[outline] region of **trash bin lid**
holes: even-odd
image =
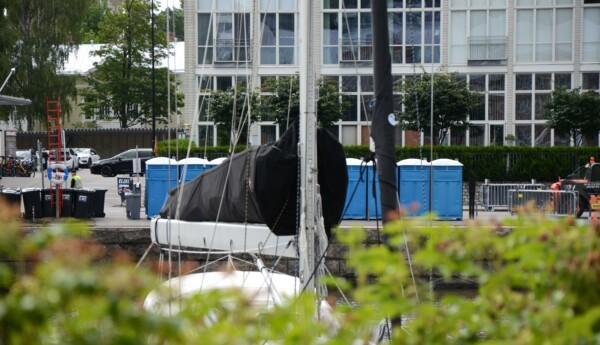
[[[361,159],[353,158],[346,158],[346,165],[349,166],[357,166],[361,165],[363,161]]]
[[[218,165],[222,163],[229,158],[226,157],[222,157],[214,159],[209,162],[211,164]]]
[[[145,161],[146,166],[151,165],[177,165],[178,163],[176,160],[165,157],[158,157],[147,160],[146,163]]]
[[[209,161],[205,159],[201,158],[193,157],[189,157],[191,158],[186,158],[179,160],[178,164],[181,166],[186,165],[204,165],[209,163]]]
[[[398,162],[397,161],[397,166],[421,166],[421,165],[425,166],[429,166],[431,164],[426,160],[424,159],[422,160],[414,158],[409,158],[411,159],[405,159]]]
[[[21,190],[20,189],[10,188],[4,188],[0,191],[4,194],[20,194],[21,192]]]
[[[39,188],[33,187],[28,188],[22,189],[22,193],[34,192],[38,192],[42,190]]]
[[[434,160],[432,164],[434,166],[463,166],[463,164],[455,160],[447,159],[436,159],[438,160]]]

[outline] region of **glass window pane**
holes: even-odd
[[[407,29],[406,38],[406,44],[421,44],[421,35],[422,23],[421,12],[407,12],[406,15],[406,31]]]
[[[335,9],[339,8],[339,4],[338,0],[324,0],[323,3],[323,8],[326,9]]]
[[[410,8],[418,8],[422,7],[422,0],[406,0],[407,7]]]
[[[600,61],[600,8],[596,7],[592,8],[585,8],[583,17],[582,47],[583,45],[583,61],[590,62],[596,62]]]
[[[262,16],[262,20],[261,27],[263,33],[262,36],[262,40],[261,44],[264,46],[274,46],[276,43],[276,14],[267,14]]]
[[[200,13],[197,17],[198,17],[198,45],[202,46],[207,45],[212,45],[212,27],[210,17],[212,16],[209,14],[204,14]]]
[[[342,5],[342,8],[354,9],[358,7],[358,0],[343,0],[341,1]]]
[[[490,94],[488,97],[488,102],[489,120],[504,120],[504,95]]]
[[[200,125],[199,127],[199,131],[198,136],[200,145],[214,146],[214,129],[213,125]]]
[[[556,73],[555,76],[555,89],[561,88],[565,88],[570,89],[571,87],[571,74],[569,73]]]
[[[217,76],[216,79],[216,85],[218,90],[227,90],[232,88],[232,77],[230,76]]]
[[[198,0],[197,3],[197,10],[200,12],[210,12],[212,9],[213,1],[211,0]]]
[[[531,90],[532,88],[532,75],[530,74],[517,74],[516,79],[516,90]]]
[[[347,105],[342,117],[342,121],[357,121],[358,114],[357,113],[358,107],[357,100],[357,96],[353,95],[344,95],[343,94],[342,99],[345,105]]]
[[[472,146],[483,146],[485,143],[485,126],[483,125],[471,125],[469,128],[469,145]]]
[[[452,129],[451,132],[451,145],[466,145],[466,130],[464,129]]]
[[[489,29],[488,36],[505,36],[506,31],[505,30],[506,16],[504,10],[497,10],[493,11],[489,11]]]
[[[492,91],[503,91],[505,87],[505,76],[502,74],[491,74],[488,76],[489,80],[489,90]]]
[[[337,13],[325,13],[324,16],[323,29],[324,27],[323,37],[324,45],[338,45],[338,17]]]
[[[344,145],[356,145],[357,143],[357,127],[353,125],[349,126],[342,126],[342,142],[340,142]]]
[[[551,98],[551,94],[536,94],[535,97],[535,119],[537,120],[541,120],[545,119],[545,107],[549,102]]]
[[[357,77],[355,76],[342,76],[342,91],[345,92],[356,92],[357,90]]]
[[[490,125],[490,145],[494,145],[501,146],[504,144],[504,126],[502,125]]]
[[[531,146],[531,125],[526,124],[528,125],[517,125],[515,126],[516,138],[516,145],[519,146]]]
[[[598,73],[583,73],[582,78],[582,88],[588,90],[596,90],[600,88],[600,82],[599,78],[600,74]]]
[[[336,47],[328,47],[324,48],[324,54],[323,59],[324,59],[323,63],[326,64],[338,64],[339,59],[338,58],[338,48]]]
[[[469,89],[472,91],[485,91],[486,87],[485,86],[485,75],[483,74],[472,74],[471,76],[470,74]]]
[[[552,34],[553,10],[536,10],[536,61],[552,61]]]
[[[572,9],[556,9],[556,26],[555,31],[556,48],[555,59],[558,61],[567,61],[571,60],[571,52],[572,30]]]
[[[522,62],[531,62],[533,59],[533,22],[533,10],[517,10],[517,22],[516,24],[517,28],[516,32],[517,50],[517,61]]]
[[[362,76],[360,77],[361,91],[366,92],[373,92],[373,76]]]
[[[516,120],[532,120],[532,100],[530,94],[517,94],[515,98],[515,112]]]
[[[279,14],[279,45],[292,46],[295,44],[294,26],[295,28],[294,19],[294,14]]]
[[[361,8],[370,8],[371,6],[371,1],[369,0],[361,0]]]
[[[453,11],[451,14],[450,43],[450,60],[452,64],[465,64],[467,61],[467,34],[466,27],[467,29],[466,11]]]
[[[232,12],[233,10],[233,0],[217,0],[216,3],[217,11],[220,12]]]
[[[557,146],[570,146],[570,137],[569,133],[559,133],[559,132],[555,130],[554,133],[554,144]]]
[[[551,88],[551,74],[542,74],[539,73],[535,74],[535,86],[536,90],[550,90]]]
[[[419,46],[406,46],[405,53],[406,63],[421,63],[421,47]]]
[[[294,48],[292,47],[287,47],[285,48],[280,48],[279,51],[279,64],[293,64],[295,63],[295,59]]]
[[[372,120],[373,108],[374,103],[373,100],[374,95],[362,95],[360,99],[361,103],[359,106],[361,115],[360,121],[370,121]]]
[[[471,120],[485,120],[485,106],[486,108],[485,99],[485,94],[481,94],[477,93],[474,95],[477,100],[477,104],[471,112],[469,118]]]
[[[403,43],[403,18],[402,13],[394,12],[389,14],[390,41],[390,44],[394,45]]]
[[[262,125],[260,126],[261,134],[260,132],[261,138],[261,145],[269,144],[274,142],[277,140],[276,135],[276,126],[274,125]]]
[[[279,11],[284,12],[294,12],[296,9],[296,0],[279,0]],[[270,1],[274,1],[276,0],[272,0]]]
[[[547,127],[544,125],[537,124],[534,126],[535,134],[534,146],[550,146],[551,140],[551,129]]]
[[[451,9],[452,8],[467,8],[468,6],[468,0],[454,0],[450,2]]]
[[[276,48],[274,47],[269,47],[267,48],[263,47],[260,52],[261,56],[261,64],[276,64]]]
[[[486,11],[471,11],[470,22],[470,37],[480,37],[487,36],[486,24],[487,20],[487,15]]]

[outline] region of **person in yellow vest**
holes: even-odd
[[[80,189],[83,187],[82,181],[80,176],[78,175],[76,171],[73,171],[72,174],[70,186],[71,188]]]

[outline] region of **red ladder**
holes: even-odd
[[[49,153],[48,158],[48,166],[59,161],[63,161],[62,142],[62,138],[61,117],[62,113],[61,108],[60,97],[55,100],[51,100],[46,97],[45,100],[45,105],[47,120],[47,135],[48,141],[47,141]],[[53,188],[52,190],[51,205],[55,206],[57,210],[57,216],[60,216],[60,210],[62,206],[62,194],[61,184],[57,183],[56,186],[56,195]],[[54,203],[58,200],[57,204]]]

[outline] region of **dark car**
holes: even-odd
[[[92,174],[100,174],[106,177],[112,177],[118,174],[133,174],[133,162],[135,158],[139,157],[141,161],[141,166],[142,176],[145,171],[145,162],[152,157],[152,150],[148,148],[140,148],[136,149],[130,149],[110,158],[98,161],[91,166],[90,170]]]

